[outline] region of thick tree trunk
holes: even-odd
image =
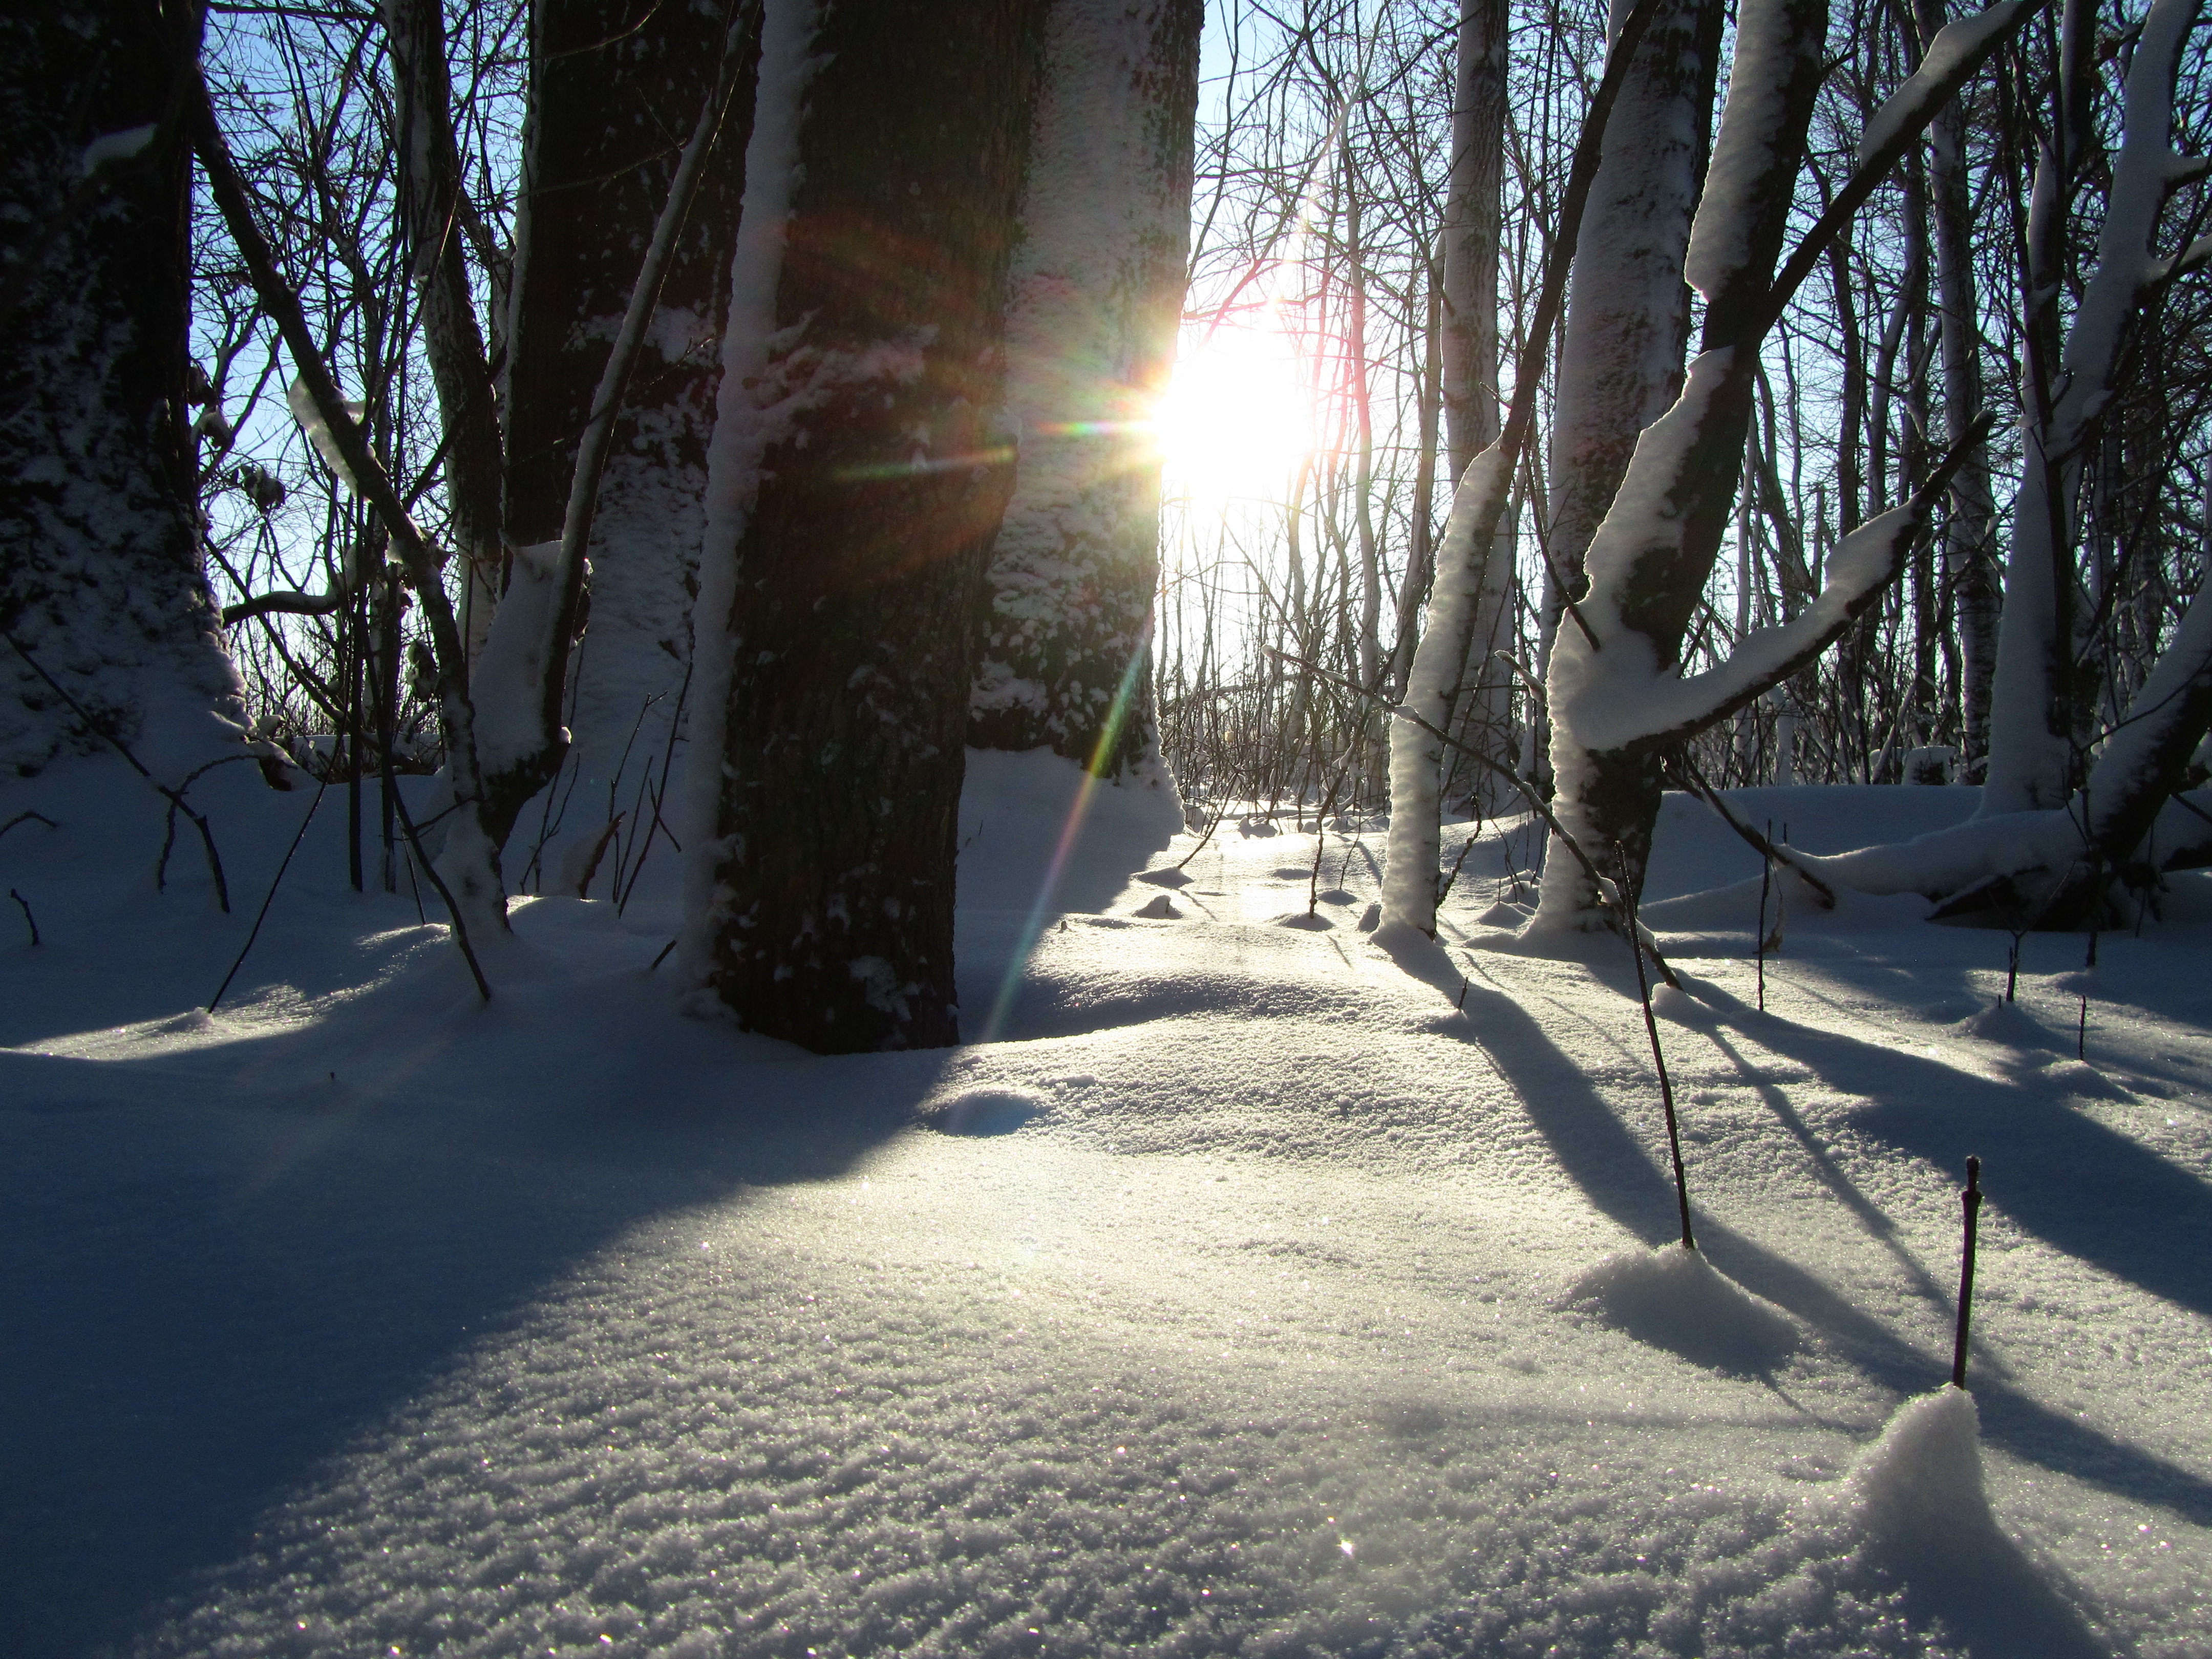
[[[1584,555],[1611,506],[1642,431],[1670,407],[1681,387],[1692,296],[1683,277],[1684,261],[1706,166],[1723,11],[1715,0],[1678,0],[1651,24],[1608,130],[1605,158],[1587,216],[1570,296],[1552,434],[1546,611],[1553,636],[1546,677],[1570,642],[1559,620],[1563,605],[1585,592]],[[1605,791],[1621,797],[1617,816],[1627,823],[1656,808],[1660,790],[1656,758],[1646,758]],[[1552,848],[1545,866],[1556,883],[1576,883],[1580,908],[1595,910],[1579,865],[1564,848]],[[1549,772],[1558,783],[1561,737],[1554,727],[1548,738]],[[1616,4],[1613,26],[1617,31],[1626,9]]]
[[[968,739],[976,746],[1017,750],[1046,745],[1109,778],[1157,761],[1148,643],[1158,567],[1159,459],[1143,425],[1168,379],[1182,311],[1188,239],[1201,0],[1051,0],[1045,26],[1044,63],[1006,304],[1006,407],[1019,435],[1015,486],[990,568]]]
[[[544,545],[562,538],[580,437],[688,135],[714,86],[731,7],[721,0],[538,0],[533,16],[532,101],[507,386],[507,530],[516,546]],[[559,712],[572,737],[568,769],[514,826],[517,844],[547,836],[535,883],[544,890],[574,890],[581,863],[616,814],[623,815],[623,845],[642,846],[659,775],[690,659],[690,620],[703,520],[706,467],[753,93],[746,75],[726,112],[687,216],[607,453],[588,545],[591,567],[586,630],[578,644]]]
[[[1604,160],[1589,205],[1570,293],[1550,445],[1551,504],[1546,547],[1571,594],[1581,592],[1584,552],[1612,502],[1640,433],[1669,407],[1681,387],[1690,319],[1690,291],[1683,279],[1683,263],[1705,167],[1723,8],[1711,0],[1675,0],[1649,27],[1607,130]],[[1628,8],[1615,4],[1612,26],[1617,32]]]
[[[167,781],[239,747],[245,712],[203,570],[188,385],[186,226],[190,152],[179,112],[199,44],[200,10],[182,0],[56,0],[0,11],[0,624],[82,708]],[[28,776],[62,754],[105,747],[19,654],[0,646],[0,768]]]
[[[1041,0],[995,0],[963,8],[958,30],[920,0],[770,0],[713,456],[699,616],[687,962],[708,990],[748,1028],[825,1053],[941,1045],[957,1040],[952,955],[956,831],[975,659],[974,629],[994,538],[1014,480],[1001,426],[1002,308],[1045,18]]]

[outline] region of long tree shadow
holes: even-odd
[[[1675,1235],[1675,1203],[1672,1182],[1570,1055],[1560,1051],[1520,1004],[1491,987],[1470,980],[1466,994],[1466,1039],[1481,1048],[1515,1090],[1562,1168],[1595,1206],[1624,1228],[1654,1244]],[[2197,1525],[2212,1525],[2212,1480],[2025,1397],[2002,1380],[1984,1378],[1976,1387],[1987,1437],[2016,1455],[2135,1498],[2169,1506]],[[1944,1380],[1948,1367],[1914,1348],[1813,1273],[1705,1214],[1697,1221],[1701,1248],[1731,1278],[1827,1334],[1864,1373],[1903,1395],[1925,1391]],[[1964,1158],[1964,1145],[1954,1159],[1948,1141],[1933,1150],[1943,1166]],[[2136,1224],[2156,1227],[2146,1216]]]
[[[258,1515],[472,1346],[512,1326],[535,1297],[641,1223],[768,1185],[836,1176],[906,1124],[957,1051],[819,1060],[707,1028],[665,1065],[642,1064],[638,1044],[514,1077],[512,1038],[471,1051],[457,1020],[429,1038],[413,1030],[375,1060],[324,1029],[145,1061],[86,1062],[0,1053],[0,1410],[13,1426],[0,1450],[0,1620],[8,1652],[62,1657],[119,1642],[150,1607],[247,1547]]]

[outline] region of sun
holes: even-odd
[[[1154,416],[1154,430],[1164,464],[1165,486],[1170,495],[1218,509],[1233,501],[1279,502],[1286,497],[1294,470],[1314,447],[1311,400],[1293,340],[1269,319],[1256,325],[1227,324],[1188,336]]]

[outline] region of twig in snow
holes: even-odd
[[[1763,856],[1760,895],[1756,937],[1757,968],[1757,1005],[1759,1011],[1764,1012],[1765,1000],[1765,911],[1771,884],[1772,861],[1771,856]],[[1768,820],[1769,839],[1771,843],[1771,820]]]
[[[268,890],[247,938],[207,1006],[207,1012],[213,1014],[254,945],[279,887],[319,806],[327,785],[322,784],[318,788]]]
[[[226,878],[208,819],[188,805],[181,791],[162,784],[125,744],[46,671],[10,631],[0,630],[0,635],[33,672],[68,705],[90,732],[111,744],[143,779],[170,803],[169,836],[173,837],[174,814],[180,811],[193,823],[201,838],[221,909],[227,915],[230,910]],[[203,768],[185,779],[185,787],[206,769]],[[161,861],[165,866],[167,848],[166,841]]]
[[[1765,860],[1784,863],[1820,895],[1823,908],[1833,909],[1837,901],[1834,889],[1792,856],[1790,851],[1776,844],[1735,816],[1687,754],[1678,757],[1678,775],[1694,793],[1704,799],[1732,830]]]
[[[493,994],[469,941],[465,922],[456,901],[423,850],[416,829],[394,781],[387,756],[385,781],[391,789],[394,807],[416,864],[430,881],[448,910],[456,943],[466,962],[483,1000],[489,1003]]]
[[[1632,957],[1634,960],[1643,1015],[1658,1079],[1677,1194],[1683,1249],[1695,1250],[1685,1173],[1671,1086],[1652,1006],[1649,981],[1644,970],[1643,951],[1636,946],[1639,931],[1636,917],[1637,907],[1630,888],[1626,848],[1616,848],[1620,860],[1621,896],[1628,915]]]
[[[1964,1389],[1966,1382],[1971,1310],[1975,1267],[1978,1210],[1984,1196],[1978,1186],[1980,1159],[1972,1155],[1966,1160],[1967,1184],[1960,1194],[1963,1215],[1963,1248],[1951,1380],[1954,1386]]]
[[[50,829],[58,829],[58,825],[42,813],[33,810],[27,810],[19,813],[4,825],[0,825],[0,836],[3,836],[15,828],[27,821],[36,821],[44,824]]]
[[[36,948],[41,942],[40,933],[28,903],[16,889],[10,887],[9,896],[21,910],[30,932],[30,945]]]

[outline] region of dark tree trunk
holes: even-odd
[[[204,575],[198,531],[187,345],[189,148],[178,112],[199,44],[200,11],[182,0],[52,0],[0,10],[0,624],[80,703],[157,771],[174,775],[236,747],[245,713]],[[61,754],[102,746],[19,655],[0,647],[0,767],[29,775]]]
[[[1156,752],[1146,647],[1158,575],[1159,459],[1139,422],[1167,382],[1184,296],[1202,0],[1051,0],[1046,27],[1044,65],[1007,304],[1008,410],[1020,428],[1016,487],[992,561],[969,735],[975,746],[1018,750],[1046,745],[1108,777],[1121,775]]]
[[[761,371],[722,391],[700,618],[702,721],[720,732],[696,791],[690,915],[692,969],[748,1028],[825,1053],[945,1045],[958,1037],[952,953],[956,836],[979,606],[993,541],[1013,481],[1000,429],[1004,301],[1045,10],[1041,0],[989,0],[962,8],[958,29],[922,0],[838,0],[821,10],[807,40],[787,46],[781,31],[805,32],[805,0],[772,0],[763,42],[762,130],[748,158],[747,219],[737,264],[777,257],[755,241],[777,191],[792,191],[772,300],[744,289],[725,361],[736,366],[750,350]],[[802,116],[787,116],[769,94],[802,58],[811,70]],[[791,164],[767,175],[785,121],[797,124]],[[739,459],[738,428],[758,423],[754,453]]]
[[[506,396],[506,533],[520,547],[554,542],[562,536],[580,434],[688,136],[715,83],[731,5],[712,0],[538,0],[533,15],[532,101]],[[626,814],[625,847],[652,811],[637,787],[665,752],[690,654],[690,623],[703,521],[705,475],[753,94],[750,76],[741,77],[698,185],[608,453],[592,526],[588,628],[574,655],[558,723],[570,727],[572,781],[558,786],[568,810],[551,820],[532,808],[518,828],[523,840],[551,830],[534,885],[562,886],[566,849],[594,847],[611,815]]]

